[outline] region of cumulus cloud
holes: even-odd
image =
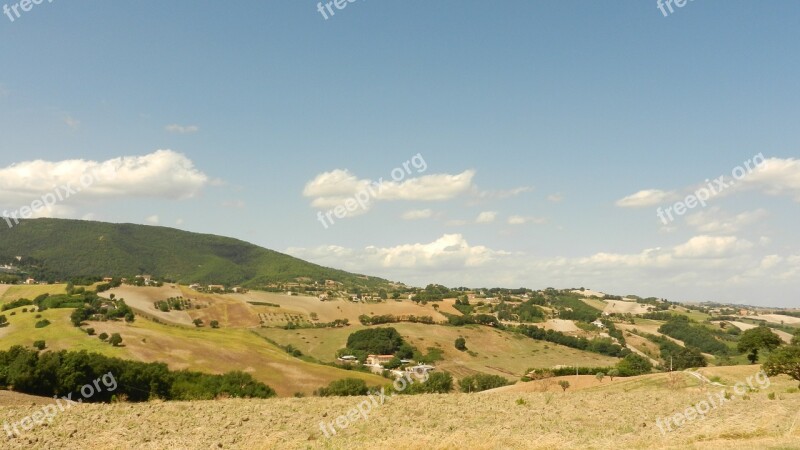
[[[554,194],[548,195],[547,200],[553,203],[560,203],[564,198],[562,194],[558,193]]]
[[[158,225],[160,221],[160,220],[158,215],[151,215],[145,219],[146,223],[150,224],[151,225]]]
[[[496,211],[485,211],[480,213],[476,219],[476,223],[482,224],[494,222],[498,214]]]
[[[70,186],[77,190],[65,202],[77,202],[104,199],[139,197],[173,199],[183,199],[195,196],[208,182],[208,177],[194,167],[193,162],[184,155],[170,150],[159,150],[148,155],[120,157],[100,162],[80,159],[57,161],[38,160],[21,162],[0,169],[0,203],[8,205],[20,205],[41,197],[63,186]]]
[[[721,258],[739,253],[752,247],[752,243],[748,241],[740,239],[734,236],[711,236],[703,235],[693,237],[686,243],[676,246],[673,253],[676,258]]]
[[[176,124],[170,124],[165,127],[165,131],[172,133],[183,134],[192,134],[197,132],[200,130],[198,126],[194,125],[185,125],[187,126]]]
[[[339,206],[344,206],[346,202],[361,199],[357,209],[348,208],[348,216],[364,213],[377,201],[440,201],[452,199],[468,191],[471,187],[475,171],[468,170],[458,174],[432,174],[404,180],[378,180],[360,179],[346,170],[337,169],[319,174],[305,185],[303,195],[311,200],[311,206],[320,209],[333,209]]]
[[[657,205],[674,200],[677,196],[674,191],[666,191],[655,189],[649,189],[645,190],[642,190],[619,200],[615,203],[618,207],[629,208],[635,208],[652,206]]]
[[[405,220],[414,220],[427,219],[433,217],[433,211],[430,209],[423,209],[421,210],[413,210],[407,211],[402,214],[401,218]]]
[[[501,200],[517,196],[521,194],[529,192],[533,190],[533,188],[529,186],[522,186],[507,190],[481,190],[476,186],[472,186],[471,193],[473,197],[473,203],[491,200]]]
[[[744,190],[757,190],[766,194],[776,196],[783,195],[791,197],[796,201],[800,203],[800,160],[792,158],[783,159],[779,158],[769,158],[740,180],[737,181],[736,188]]]

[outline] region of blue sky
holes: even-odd
[[[236,2],[55,2],[38,4],[13,21],[0,15],[0,207],[12,213],[96,164],[116,168],[119,176],[98,183],[37,215],[152,224],[235,237],[327,265],[422,285],[431,282],[468,286],[588,287],[620,294],[655,295],[677,300],[710,300],[800,307],[800,242],[796,235],[800,181],[798,116],[800,67],[800,5],[791,1],[693,1],[665,18],[652,0],[612,2],[507,2],[420,1],[386,2],[355,0],[326,21],[313,1]],[[760,153],[768,161],[749,178],[666,225],[655,213]],[[372,202],[325,228],[316,217],[362,189],[366,180],[385,178],[416,154],[425,162],[425,171],[413,170],[372,198]]]

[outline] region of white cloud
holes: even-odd
[[[521,194],[529,192],[533,190],[533,188],[529,186],[522,186],[507,190],[492,190],[482,191],[476,186],[472,186],[471,193],[474,199],[473,204],[477,201],[496,200],[501,200],[517,196]]]
[[[461,219],[451,219],[453,220],[449,220],[444,224],[447,226],[456,227],[463,226],[469,223],[468,222],[468,221]]]
[[[619,200],[615,203],[618,207],[631,208],[635,208],[652,206],[668,202],[676,198],[676,193],[673,191],[664,191],[656,189],[650,189],[646,190],[642,190]]]
[[[783,159],[779,158],[769,158],[740,180],[737,181],[735,187],[744,190],[757,190],[769,195],[784,195],[792,197],[795,201],[800,202],[800,160],[792,158]]]
[[[496,211],[485,211],[480,213],[476,219],[476,223],[481,224],[494,222],[498,214]]]
[[[208,177],[194,167],[192,161],[182,154],[167,150],[159,150],[148,155],[120,157],[101,162],[81,159],[58,161],[46,161],[40,160],[20,162],[0,169],[0,203],[14,207],[19,207],[34,200],[68,186],[76,190],[63,203],[87,202],[93,200],[137,197],[183,199],[195,196],[208,182]]]
[[[158,215],[153,215],[146,218],[146,223],[150,224],[151,225],[155,225],[159,224],[160,220]]]
[[[689,241],[674,248],[674,257],[679,258],[722,258],[740,253],[752,247],[752,243],[748,241],[739,239],[734,236],[711,236],[703,235],[693,237]]]
[[[686,223],[694,228],[701,233],[715,233],[730,234],[735,233],[748,226],[759,221],[768,215],[764,209],[743,212],[734,216],[726,213],[720,208],[716,206],[704,211],[699,211],[686,217]]]
[[[433,211],[430,209],[423,209],[421,210],[413,210],[407,211],[402,214],[401,218],[405,220],[414,220],[427,219],[433,217]]]
[[[313,249],[293,248],[287,249],[287,254],[327,264],[335,263],[340,266],[344,257],[351,270],[361,271],[367,268],[397,269],[413,271],[431,269],[454,270],[466,268],[481,267],[508,253],[492,250],[484,246],[471,246],[461,234],[446,234],[432,242],[400,245],[392,247],[381,247],[371,246],[359,251],[337,246],[324,246]]]
[[[540,224],[544,224],[547,220],[543,218],[533,217],[528,217],[516,215],[511,215],[508,219],[507,223],[510,225],[523,225],[529,223]]]
[[[165,131],[172,133],[185,134],[192,134],[197,132],[200,130],[198,126],[194,125],[187,125],[187,126],[176,124],[170,124],[165,127]]]
[[[547,200],[553,203],[560,203],[564,198],[562,194],[558,193],[554,194],[548,195]]]
[[[386,181],[380,179],[376,182],[366,179],[360,179],[346,170],[337,169],[319,174],[305,185],[302,195],[312,199],[311,206],[325,211],[344,205],[349,201],[360,200],[358,209],[348,208],[348,217],[366,212],[376,201],[442,201],[457,197],[470,189],[476,171],[468,170],[458,174],[435,174],[397,181],[392,180]]]

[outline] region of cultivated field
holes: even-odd
[[[753,318],[765,320],[769,322],[780,324],[783,323],[789,325],[800,325],[800,318],[790,316],[775,314],[766,314],[762,315],[754,316]]]
[[[626,314],[628,313],[633,314],[643,314],[649,312],[648,305],[638,303],[634,301],[605,300],[607,304],[603,312],[609,313]]]
[[[95,329],[97,333],[120,333],[123,339],[123,347],[114,347],[74,327],[69,320],[71,309],[51,309],[38,313],[21,313],[22,307],[5,312],[11,325],[0,329],[0,349],[4,350],[14,345],[22,345],[30,347],[35,340],[45,340],[49,349],[58,350],[89,351],[126,359],[148,362],[166,362],[172,370],[187,369],[211,373],[221,373],[236,370],[245,371],[274,388],[282,396],[290,396],[297,392],[308,394],[334,380],[349,377],[363,378],[371,385],[380,385],[386,382],[384,378],[369,374],[354,372],[306,362],[289,355],[249,330],[233,328],[190,328],[155,323],[139,316],[133,324],[121,322],[89,322],[88,326]],[[37,314],[51,321],[50,325],[43,328],[34,328]],[[11,317],[10,312],[17,312]]]
[[[669,385],[666,374],[609,382],[568,392],[500,392],[390,397],[370,411],[366,420],[360,419],[327,438],[319,428],[322,421],[331,423],[367,399],[357,397],[254,400],[227,400],[212,402],[158,402],[142,404],[80,405],[61,413],[48,427],[38,427],[15,439],[0,438],[6,448],[123,449],[185,449],[208,448],[248,449],[357,449],[556,449],[567,448],[600,449],[616,448],[631,449],[800,449],[800,394],[785,392],[797,383],[777,378],[768,390],[749,394],[748,399],[736,398],[708,412],[705,418],[693,420],[663,435],[655,422],[683,411],[721,388],[705,388],[687,378],[684,386]],[[2,408],[3,416],[15,421],[32,414],[38,407],[12,400],[12,405]],[[737,381],[744,372],[735,367],[731,373]],[[767,399],[770,392],[776,392],[776,400]]]

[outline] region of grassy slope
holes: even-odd
[[[14,317],[5,312],[11,325],[0,329],[0,349],[6,349],[14,345],[30,346],[35,340],[44,339],[51,350],[86,350],[120,358],[150,362],[167,362],[172,369],[189,369],[212,373],[219,373],[235,370],[241,370],[252,373],[254,377],[272,386],[280,395],[287,396],[299,391],[308,394],[336,379],[351,377],[364,379],[371,385],[383,385],[388,381],[375,375],[347,371],[310,363],[292,357],[248,330],[240,329],[194,329],[158,324],[140,317],[132,324],[117,322],[92,322],[87,326],[95,328],[97,334],[119,332],[123,338],[124,347],[116,348],[102,342],[95,336],[91,337],[71,325],[69,318],[71,310],[65,309],[46,310],[40,314],[51,321],[52,325],[39,329],[34,327],[36,313],[22,313],[20,308],[16,308]]]
[[[0,259],[10,259],[17,255],[35,259],[45,265],[44,275],[60,279],[86,275],[130,276],[144,272],[187,282],[198,282],[236,284],[261,284],[271,281],[292,280],[303,275],[315,279],[330,279],[360,285],[382,284],[386,281],[375,278],[365,279],[359,276],[338,270],[321,267],[283,254],[234,239],[211,235],[193,233],[162,227],[53,219],[25,220],[12,229],[0,228]]]
[[[65,284],[55,284],[53,285],[18,285],[8,286],[6,291],[0,297],[0,303],[4,304],[21,298],[26,298],[32,300],[38,296],[45,293],[53,295],[58,294],[64,294],[66,286]]]
[[[545,368],[557,365],[606,366],[616,364],[618,359],[531,339],[512,333],[481,326],[455,327],[406,323],[390,324],[407,340],[423,352],[430,346],[443,350],[444,360],[435,364],[439,369],[448,371],[458,378],[477,373],[486,373],[499,375],[515,380],[522,376],[525,370],[532,367]],[[283,345],[289,344],[322,361],[331,361],[336,350],[345,346],[348,335],[364,327],[352,326],[344,329],[320,329],[286,330],[275,328],[264,328],[256,331]],[[453,343],[457,337],[464,337],[469,350],[475,352],[476,356],[456,350]]]

